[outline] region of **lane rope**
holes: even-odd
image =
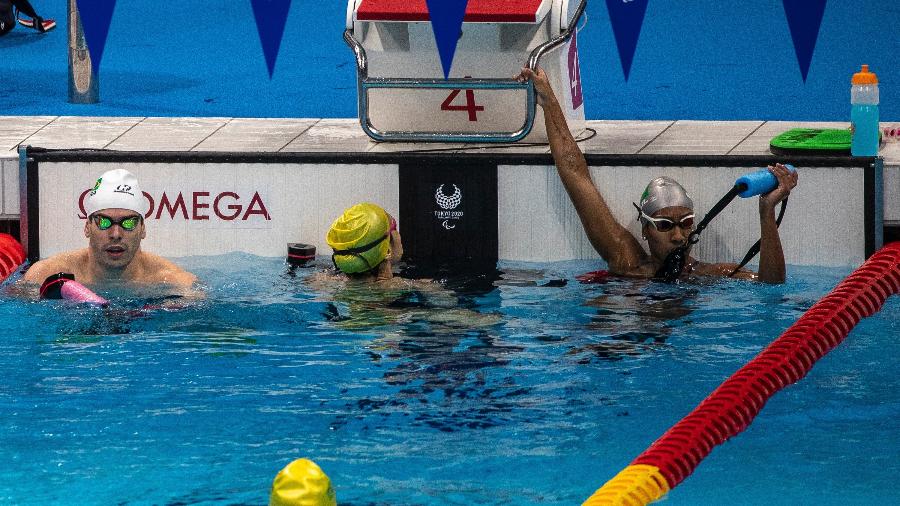
[[[882,248],[814,305],[777,339],[720,385],[689,414],[673,426],[627,467],[595,492],[583,505],[645,505],[657,500],[688,477],[713,448],[746,429],[771,396],[785,387],[802,379],[817,361],[841,343],[860,320],[879,311],[887,298],[900,292],[900,242],[894,242]],[[657,477],[662,477],[664,484],[657,483]]]

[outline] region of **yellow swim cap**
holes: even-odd
[[[327,243],[334,251],[333,259],[337,267],[345,273],[350,274],[367,272],[381,263],[388,256],[389,244],[388,235],[390,220],[385,210],[379,206],[371,203],[360,203],[345,210],[342,215],[334,221],[326,236]]]
[[[309,459],[302,458],[293,461],[280,471],[275,477],[270,497],[269,506],[336,506],[336,497],[328,477],[319,466]]]

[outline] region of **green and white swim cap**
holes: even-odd
[[[115,169],[106,172],[96,181],[94,186],[85,199],[84,205],[87,217],[101,210],[117,208],[131,210],[143,216],[147,211],[147,202],[144,197],[136,177],[125,169]]]

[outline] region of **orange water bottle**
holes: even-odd
[[[879,144],[879,114],[878,110],[879,98],[879,92],[877,76],[869,70],[868,65],[863,64],[860,72],[854,74],[852,78],[851,97],[851,123],[852,129],[851,152],[852,156],[877,156]]]

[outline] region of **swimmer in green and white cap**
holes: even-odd
[[[670,178],[663,177],[652,180],[642,195],[640,205],[635,204],[642,227],[642,237],[647,243],[649,255],[632,234],[616,220],[592,179],[585,158],[568,129],[565,117],[543,70],[532,71],[526,68],[517,77],[520,81],[533,80],[538,103],[543,109],[551,150],[561,179],[570,197],[593,246],[608,264],[610,273],[617,275],[644,278],[659,277],[672,253],[683,253],[683,269],[679,273],[706,276],[729,276],[739,266],[729,263],[703,263],[689,256],[690,250],[688,238],[694,227],[695,218],[693,202],[680,184]],[[782,163],[768,167],[777,180],[779,186],[759,198],[761,232],[759,274],[740,269],[732,277],[757,280],[769,283],[783,283],[785,279],[785,261],[776,223],[775,206],[786,198],[797,183],[797,172],[788,170]]]
[[[59,273],[71,273],[78,282],[87,286],[110,284],[162,285],[170,287],[173,292],[181,294],[194,294],[189,290],[197,278],[170,261],[141,249],[141,242],[146,236],[144,216],[147,211],[147,202],[134,175],[122,168],[105,172],[96,182],[85,198],[84,206],[87,217],[84,227],[84,234],[88,241],[88,248],[61,253],[37,262],[28,269],[20,282],[29,285],[39,285],[49,276]]]

